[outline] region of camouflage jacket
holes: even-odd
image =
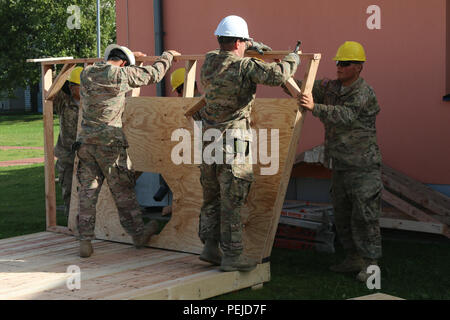
[[[342,87],[338,80],[326,81],[315,81],[313,89],[313,96],[315,104],[312,114],[316,117],[318,117],[325,127],[325,162],[335,170],[342,170],[368,168],[366,169],[375,168],[381,165],[381,154],[377,143],[376,130],[376,117],[380,110],[374,91],[361,77],[348,87]]]
[[[81,86],[80,90],[82,110],[82,116],[81,129],[77,137],[77,141],[88,144],[111,146],[121,146],[128,147],[128,143],[122,129],[122,116],[125,105],[125,94],[132,89],[161,81],[172,63],[173,57],[170,53],[164,52],[160,58],[151,66],[146,66],[140,67],[136,66],[118,67],[104,62],[96,63],[83,69],[81,76]]]
[[[54,102],[54,113],[59,115],[60,130],[57,143],[55,147],[55,155],[57,158],[72,157],[73,155],[72,148],[72,144],[76,141],[78,119],[79,107],[79,103],[71,97],[73,96],[66,94],[61,89],[55,97]]]
[[[278,63],[266,63],[258,59],[245,57],[241,58],[230,52],[215,50],[206,54],[205,60],[201,70],[201,81],[205,94],[206,106],[201,109],[199,113],[203,121],[203,126],[205,130],[209,128],[214,128],[218,129],[222,132],[227,129],[250,129],[250,117],[251,109],[255,99],[257,84],[262,84],[272,86],[279,86],[285,83],[295,72],[299,63],[299,57],[295,54],[290,54]],[[246,135],[241,139],[251,141],[251,135]]]

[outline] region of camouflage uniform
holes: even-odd
[[[325,163],[333,168],[332,186],[331,191],[337,231],[346,252],[352,254],[357,253],[364,258],[371,259],[377,259],[381,257],[381,239],[379,221],[381,210],[381,193],[382,189],[381,172],[381,156],[376,137],[376,117],[380,110],[374,91],[363,79],[360,78],[348,87],[343,87],[339,81],[316,81],[313,90],[315,105],[312,113],[324,123],[325,129]]]
[[[127,151],[128,143],[122,129],[122,116],[125,105],[125,93],[132,89],[160,81],[171,66],[173,57],[170,53],[165,52],[152,66],[139,67],[135,66],[119,67],[103,62],[86,67],[81,74],[81,91],[82,117],[81,128],[77,140],[81,145],[77,152],[80,161],[77,172],[77,177],[80,183],[79,196],[79,204],[78,227],[81,241],[94,239],[96,205],[101,185],[106,178],[118,210],[121,224],[128,233],[133,236],[141,235],[144,227],[140,208],[135,195],[135,177]]]
[[[58,171],[58,176],[62,191],[62,195],[65,206],[65,213],[68,217],[70,207],[70,203],[72,182],[73,170],[75,154],[72,150],[72,145],[76,140],[79,106],[79,101],[76,101],[72,96],[65,93],[61,90],[56,96],[54,102],[54,112],[59,115],[60,130],[58,140],[55,149],[55,155],[58,159],[56,163],[56,167]]]
[[[227,149],[223,140],[224,155],[244,151],[246,163],[240,164],[235,163],[229,164],[208,164],[204,163],[200,166],[201,172],[201,182],[203,189],[203,203],[200,215],[199,236],[204,244],[208,239],[219,240],[222,248],[226,255],[233,256],[241,255],[242,249],[242,229],[240,217],[240,209],[245,202],[253,179],[252,165],[248,160],[251,140],[250,127],[250,115],[255,96],[257,84],[263,84],[273,86],[279,86],[286,82],[295,72],[299,63],[298,55],[290,54],[279,63],[266,63],[254,58],[241,58],[230,52],[217,50],[207,53],[201,72],[201,82],[205,92],[206,106],[199,111],[204,131],[213,128],[218,129],[223,135],[226,129],[237,129],[248,130],[233,134],[236,150]],[[204,144],[204,149],[209,144]]]

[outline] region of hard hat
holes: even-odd
[[[333,60],[338,61],[366,61],[366,57],[365,52],[363,47],[360,43],[353,41],[347,41],[339,47],[336,55],[333,59]]]
[[[172,90],[172,92],[176,90],[176,88],[177,88],[184,83],[185,73],[185,68],[179,68],[172,72],[170,80],[171,80]]]
[[[118,49],[122,51],[127,57],[130,63],[130,65],[134,65],[135,63],[135,57],[132,51],[126,47],[115,44],[110,44],[105,50],[104,58],[106,62],[107,61],[110,53],[113,49]]]
[[[80,85],[80,75],[83,70],[83,67],[75,67],[70,74],[68,80],[69,82],[74,83]]]
[[[242,17],[231,15],[224,18],[219,24],[214,34],[214,35],[219,36],[242,38],[249,40],[254,40],[249,37],[248,28],[246,21]]]

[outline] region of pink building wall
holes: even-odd
[[[218,47],[213,33],[219,21],[224,17],[231,14],[242,16],[248,23],[250,36],[269,45],[275,50],[293,49],[297,39],[302,40],[302,51],[323,53],[317,77],[335,78],[335,68],[333,58],[339,45],[348,39],[362,43],[366,50],[367,62],[361,75],[375,90],[382,110],[377,119],[378,138],[384,161],[388,165],[424,183],[441,184],[450,184],[450,102],[441,101],[445,94],[450,67],[448,54],[448,32],[449,0],[348,0],[344,1],[316,0],[279,1],[274,5],[274,1],[212,0],[164,0],[163,6],[164,49],[175,49],[184,54],[200,54]],[[154,55],[153,0],[117,0],[117,39],[119,44],[127,45],[133,50],[143,51],[150,55]],[[321,123],[309,113],[302,132],[302,138],[298,151],[302,152],[323,142],[324,131]],[[378,5],[381,10],[381,29],[369,30],[365,23],[371,15],[365,12],[370,5]],[[280,88],[259,87],[257,97],[286,97]],[[155,95],[155,85],[142,90],[143,95]],[[171,95],[169,76],[166,78],[166,94]],[[301,78],[304,70],[300,68],[295,77]],[[184,66],[179,62],[173,69]]]

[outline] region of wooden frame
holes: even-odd
[[[202,246],[198,238],[198,217],[202,200],[199,181],[199,171],[196,165],[176,166],[171,163],[165,163],[170,157],[170,133],[177,128],[183,128],[192,131],[191,119],[183,115],[202,99],[193,97],[197,61],[204,59],[204,55],[177,56],[177,61],[186,61],[186,71],[183,98],[139,97],[139,90],[133,90],[131,97],[127,97],[127,105],[123,116],[124,130],[130,145],[128,151],[136,171],[161,173],[174,193],[172,218],[159,235],[153,236],[148,245],[155,248],[175,250],[195,254],[200,253]],[[248,203],[242,211],[244,230],[244,245],[247,255],[258,260],[264,265],[269,261],[280,214],[294,161],[306,111],[299,110],[296,99],[260,99],[256,98],[252,122],[256,123],[255,128],[280,128],[280,138],[279,172],[275,175],[270,177],[259,176],[250,193]],[[44,122],[46,153],[45,162],[47,231],[69,234],[77,234],[76,221],[78,197],[75,178],[74,181],[68,227],[56,226],[56,214],[52,123]],[[63,73],[67,73],[70,68],[78,63],[91,64],[101,59],[56,59],[34,60],[28,61],[41,63],[45,79],[43,83],[44,117],[53,117],[53,107],[49,92],[54,95],[62,86]],[[117,216],[115,207],[105,181],[99,196],[97,207],[96,238],[106,240],[111,240],[124,243],[131,243],[131,238],[123,231]],[[317,54],[301,54],[302,62],[306,67],[301,90],[291,78],[286,85],[293,97],[302,92],[311,92],[321,56]],[[64,64],[61,75],[52,86],[50,65],[55,63]],[[264,54],[264,59],[278,59],[290,53],[289,51],[274,51]],[[137,58],[138,63],[155,61],[158,57]],[[272,113],[275,106],[279,107],[277,114]],[[264,188],[258,193],[257,188]],[[258,56],[255,52],[251,56]]]

